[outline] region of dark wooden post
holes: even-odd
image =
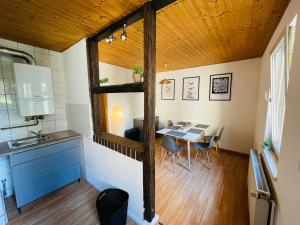
[[[96,41],[92,38],[88,38],[87,41],[87,47],[88,69],[89,79],[90,95],[92,111],[93,126],[94,134],[97,134],[96,135],[101,133],[101,126],[100,99],[100,95],[93,94],[92,89],[99,86],[99,61],[98,46],[98,42]]]
[[[156,63],[156,14],[155,10],[151,7],[151,2],[147,2],[144,8],[144,143],[145,147],[144,152],[143,168],[144,196],[144,205],[145,209],[144,218],[149,222],[151,222],[155,215],[155,97]]]

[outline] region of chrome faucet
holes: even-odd
[[[43,136],[42,130],[37,131],[39,132],[30,131],[30,132],[40,138],[46,137],[45,136],[44,134]]]

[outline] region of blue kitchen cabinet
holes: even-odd
[[[70,183],[76,180],[80,179],[80,169],[79,146],[79,139],[74,139],[42,147],[19,153],[13,154],[10,156],[11,164],[12,174],[16,198],[17,207],[20,208],[37,199]]]

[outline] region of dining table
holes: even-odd
[[[212,128],[211,126],[207,124],[195,123],[185,122],[181,121],[176,123],[175,123],[171,126],[162,129],[157,131],[156,133],[170,136],[183,140],[187,142],[187,147],[188,155],[187,153],[188,159],[188,171],[192,170],[191,169],[191,143],[196,142],[203,140],[204,137],[206,133],[211,132]]]

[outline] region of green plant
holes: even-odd
[[[138,65],[136,65],[133,70],[133,73],[136,74],[141,74],[142,76],[143,70],[142,66]]]
[[[106,83],[110,80],[107,78],[103,78],[105,79],[100,79],[99,82],[101,84]]]
[[[267,140],[269,139],[265,140],[264,141],[263,143],[265,147],[269,149],[270,148],[272,143],[271,140]]]

